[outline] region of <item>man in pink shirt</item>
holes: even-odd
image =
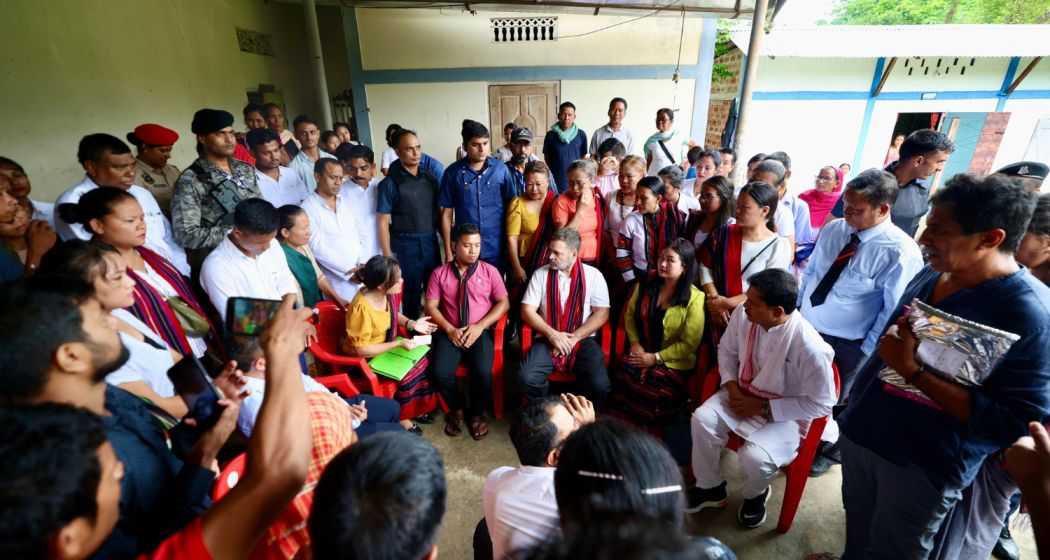
[[[433,335],[430,360],[433,379],[450,410],[445,417],[445,434],[451,437],[460,436],[466,411],[471,435],[476,441],[488,434],[485,413],[491,392],[494,351],[494,336],[489,330],[509,309],[508,294],[498,268],[480,260],[482,241],[478,225],[463,222],[455,227],[452,234],[454,259],[434,270],[430,277],[425,297],[425,312],[439,328]],[[469,402],[466,406],[456,384],[455,370],[464,359],[468,365],[470,390]]]

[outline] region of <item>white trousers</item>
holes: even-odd
[[[697,487],[706,489],[716,487],[724,481],[720,471],[720,455],[729,439],[731,428],[717,411],[718,399],[712,398],[696,409],[691,418],[692,456],[692,467]],[[753,498],[763,493],[780,467],[766,450],[752,442],[748,441],[737,451],[739,463],[745,479],[742,489],[742,498],[747,499]]]

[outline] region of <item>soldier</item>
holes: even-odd
[[[172,218],[175,238],[187,251],[194,276],[199,275],[200,266],[207,254],[223,240],[232,226],[234,209],[241,200],[261,197],[254,170],[251,166],[232,158],[236,144],[232,126],[235,117],[227,111],[205,108],[195,112],[191,128],[197,139],[198,158],[182,174],[177,181],[172,202]]]
[[[135,173],[134,184],[143,186],[152,193],[165,216],[170,218],[170,210],[172,193],[180,172],[178,168],[167,163],[170,159],[173,146],[180,136],[173,130],[157,124],[142,124],[126,135],[127,140],[136,147]]]

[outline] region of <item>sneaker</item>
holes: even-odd
[[[724,481],[718,486],[707,489],[696,487],[689,488],[686,494],[687,504],[685,510],[688,513],[695,513],[708,508],[724,508],[727,503],[727,485]]]
[[[813,462],[808,476],[815,478],[827,473],[836,463],[832,460],[822,455],[818,455]]]
[[[756,528],[762,525],[766,519],[767,515],[766,505],[771,493],[771,487],[768,487],[763,493],[753,498],[744,500],[738,512],[738,520],[743,527],[748,528]]]

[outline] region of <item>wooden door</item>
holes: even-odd
[[[530,128],[537,142],[542,143],[542,139],[547,130],[557,119],[557,108],[559,101],[560,85],[556,82],[503,85],[489,85],[489,94],[490,129],[494,137],[501,137],[503,126],[512,121],[516,126]],[[502,145],[501,139],[498,145]]]

